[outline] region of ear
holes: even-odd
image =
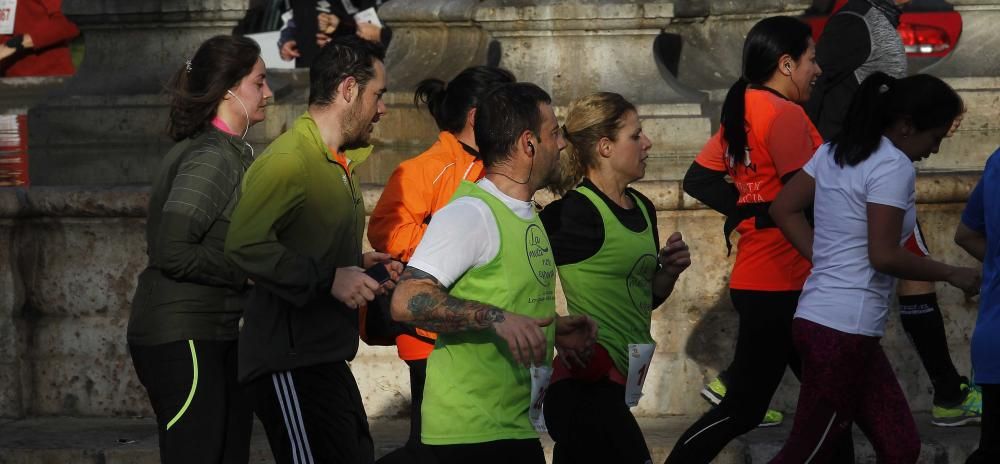
[[[535,152],[537,149],[537,140],[534,135],[530,130],[524,130],[518,139],[518,148],[529,157],[533,157]]]
[[[352,76],[347,76],[342,81],[338,87],[339,96],[345,100],[345,102],[350,103],[356,98],[359,88],[357,80]]]
[[[795,60],[788,54],[784,54],[779,58],[778,63],[778,70],[782,75],[790,76],[795,64]]]
[[[477,109],[474,107],[467,112],[466,119],[466,127],[474,127],[475,119],[475,117]]]
[[[905,115],[900,121],[900,133],[905,137],[907,137],[918,133],[911,117]]]
[[[613,151],[613,144],[608,137],[603,137],[597,141],[596,147],[598,155],[605,158],[610,157]]]

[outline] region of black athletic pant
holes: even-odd
[[[245,391],[237,382],[237,341],[205,341],[196,340],[174,342],[158,345],[128,345],[137,376],[146,390],[157,419],[160,455],[163,464],[218,463],[246,464],[249,459],[249,449],[253,420],[252,405]]]
[[[980,384],[983,395],[983,412],[981,426],[981,434],[979,448],[967,459],[966,464],[994,464],[1000,462],[1000,384]]]
[[[370,464],[374,462],[374,447],[360,393],[352,373],[346,362],[341,361],[298,368],[292,370],[265,375],[251,381],[250,386],[255,401],[255,411],[265,428],[270,446],[277,464]]]
[[[672,464],[690,464],[709,463],[733,439],[757,427],[762,420],[787,366],[798,376],[800,372],[800,361],[793,347],[791,327],[800,291],[771,292],[730,289],[730,296],[734,307],[739,315],[739,326],[734,358],[727,372],[727,394],[720,404],[706,413],[683,433],[665,462]],[[838,462],[853,462],[853,445],[849,434],[845,434],[845,438],[838,446]]]
[[[545,464],[544,453],[539,439],[521,439],[517,440],[502,440],[472,444],[448,445],[425,445],[433,454],[439,464]]]
[[[949,407],[962,403],[966,394],[961,385],[969,381],[958,373],[951,358],[942,314],[935,293],[899,296],[899,314],[904,330],[913,344],[933,386],[934,392],[933,404]],[[728,369],[719,374],[719,378],[728,385]]]
[[[962,402],[966,396],[960,385],[968,380],[959,375],[951,359],[941,311],[937,301],[936,292],[927,294],[899,296],[900,316],[903,327],[916,349],[923,365],[929,376],[934,389],[934,404],[942,406],[954,406]]]
[[[394,450],[376,461],[377,464],[405,464],[409,463],[432,464],[434,460],[432,455],[420,441],[421,421],[421,410],[426,373],[427,359],[405,361],[409,367],[411,391],[410,426],[410,432],[408,440],[404,447]]]
[[[589,463],[600,464],[607,463],[640,464],[651,463],[651,457],[641,430],[625,401],[625,387],[604,377],[594,383],[575,379],[564,379],[550,386],[545,396],[544,414],[547,428],[555,443],[553,454],[553,464]]]

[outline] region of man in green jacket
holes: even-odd
[[[535,191],[547,185],[558,166],[559,153],[566,145],[547,93],[531,83],[504,84],[488,95],[478,107],[474,131],[487,176],[475,184],[465,181],[460,185],[452,202],[437,212],[412,257],[392,298],[392,318],[440,333],[428,363],[422,414],[422,439],[440,463],[545,463],[536,427],[540,420],[540,407],[548,381],[553,344],[559,345],[561,354],[586,352],[594,341],[597,326],[585,316],[556,317],[554,295],[556,270],[551,248],[532,201]]]
[[[239,380],[250,385],[257,415],[264,424],[276,463],[342,462],[367,464],[373,462],[374,449],[358,387],[347,363],[356,355],[359,341],[357,308],[373,300],[384,288],[361,269],[386,261],[392,271],[401,272],[401,264],[388,261],[388,254],[361,252],[365,209],[354,169],[371,151],[356,149],[367,146],[371,132],[386,108],[382,100],[386,84],[383,47],[350,35],[335,39],[319,53],[310,71],[309,109],[257,159],[244,177],[243,196],[233,214],[225,248],[226,255],[248,274],[254,285],[244,313],[244,325],[240,335]]]

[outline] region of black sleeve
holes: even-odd
[[[826,26],[818,44],[816,58],[822,72],[805,107],[807,114],[825,140],[830,140],[841,128],[843,119],[849,107],[853,95],[859,84],[853,72],[868,59],[871,49],[870,39],[867,25],[861,18],[853,14],[841,13],[833,16]]]
[[[816,59],[822,71],[820,79],[827,81],[837,81],[852,73],[868,59],[871,51],[870,37],[867,25],[862,18],[854,14],[846,13],[842,13],[833,15],[827,24],[816,46]]]
[[[587,198],[575,191],[570,191],[562,198],[553,202],[544,208],[540,216],[551,243],[554,257],[557,266],[576,263],[584,260],[596,254],[600,249],[604,240],[603,221],[597,209]]]
[[[710,170],[694,161],[683,178],[683,190],[690,195],[716,211],[728,217],[735,215],[739,194],[735,186],[725,180],[726,172]]]
[[[658,230],[658,226],[655,208],[651,200],[639,192],[634,190],[633,191],[644,205],[650,217],[650,224],[652,228],[654,242],[657,252],[661,246]],[[654,291],[651,308],[655,309],[661,306],[666,300],[669,295],[658,297]]]

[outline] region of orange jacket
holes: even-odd
[[[436,142],[423,153],[400,164],[390,176],[369,220],[368,237],[373,249],[390,254],[393,258],[405,262],[409,260],[422,237],[433,214],[447,204],[462,180],[476,181],[483,176],[483,163],[466,151],[454,135],[448,132],[441,132]],[[426,359],[434,346],[409,335],[402,335],[396,338],[400,358],[406,360]],[[432,338],[437,338],[433,333],[417,329],[419,334]]]

